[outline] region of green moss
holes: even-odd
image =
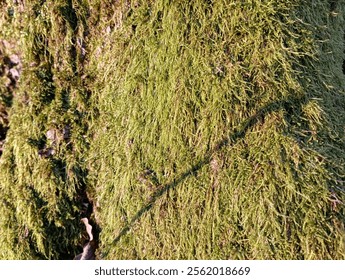
[[[76,42],[79,32],[79,24],[73,31],[61,9],[67,4],[62,1],[39,3],[26,4],[26,13],[19,19],[24,21],[20,44],[25,65],[17,92],[10,113],[10,126],[1,160],[1,177],[2,209],[6,214],[0,219],[2,238],[2,258],[28,259],[35,258],[72,258],[80,247],[82,229],[80,219],[82,200],[86,182],[82,151],[87,145],[83,136],[85,129],[82,103],[86,90],[81,86],[77,68],[80,63],[75,55],[81,51],[76,49]],[[48,131],[54,131],[56,139],[49,139]],[[78,16],[71,11],[71,16]]]
[[[20,46],[25,53],[25,70],[10,113],[10,127],[0,165],[1,211],[5,214],[0,219],[2,258],[70,258],[77,251],[83,227],[79,220],[82,206],[81,197],[87,192],[94,205],[93,221],[100,227],[98,258],[110,259],[345,259],[344,167],[345,81],[342,69],[344,57],[344,5],[339,1],[202,1],[90,1],[61,1],[29,4],[24,15],[25,26]],[[52,128],[61,139],[51,144],[46,134]],[[69,137],[63,137],[64,128],[70,130]]]

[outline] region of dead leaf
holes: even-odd
[[[89,223],[88,219],[86,218],[82,218],[81,221],[85,224],[86,230],[89,236],[90,241],[92,241],[93,240],[92,227]]]

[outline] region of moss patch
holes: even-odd
[[[0,164],[1,217],[0,222],[2,258],[71,258],[80,250],[83,228],[80,218],[85,198],[93,203],[92,221],[100,228],[98,258],[119,259],[344,259],[345,145],[345,80],[343,71],[344,51],[344,5],[339,1],[194,1],[190,3],[185,1],[58,1],[31,1],[17,18],[18,7],[13,7],[15,22],[22,21],[20,45],[23,55],[23,73],[9,113],[9,127]]]

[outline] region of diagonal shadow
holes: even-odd
[[[170,190],[173,189],[191,175],[196,175],[199,170],[204,166],[211,163],[212,156],[215,152],[219,152],[223,147],[233,145],[240,140],[244,138],[248,130],[254,126],[260,120],[266,115],[279,110],[284,109],[288,112],[295,110],[300,111],[303,104],[307,103],[309,99],[307,98],[295,98],[291,97],[289,98],[272,102],[259,109],[254,115],[243,121],[239,128],[230,133],[229,137],[219,141],[215,148],[206,153],[203,159],[198,162],[193,166],[171,182],[160,187],[160,189],[153,194],[152,199],[137,212],[130,221],[127,226],[124,227],[113,241],[108,245],[116,245],[120,240],[145,213],[149,211],[160,197]],[[109,246],[105,251],[101,252],[101,258],[105,258],[109,253],[111,246]]]

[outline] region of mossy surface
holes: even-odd
[[[16,31],[24,68],[14,91],[12,105],[7,107],[8,129],[0,161],[0,233],[1,259],[53,259],[72,258],[80,250],[83,228],[80,219],[86,197],[93,205],[92,221],[99,231],[97,256],[103,259],[345,259],[345,86],[344,61],[345,1],[205,1],[134,1],[61,0],[57,1],[31,1],[24,6],[5,3],[1,9],[13,9],[13,16],[2,19],[6,30]]]

